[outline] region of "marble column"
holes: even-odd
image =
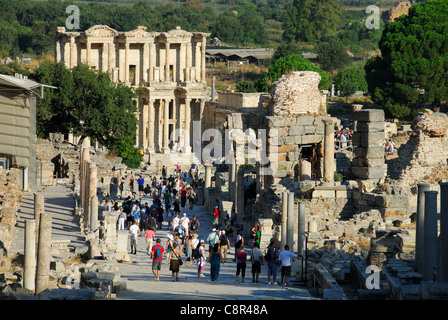
[[[430,184],[420,183],[416,186],[418,187],[417,192],[417,201],[416,224],[415,261],[416,267],[416,271],[423,274],[423,269],[424,247],[424,232],[425,210],[425,191],[430,191]]]
[[[191,79],[191,75],[190,75],[192,64],[192,44],[191,42],[187,42],[186,45],[186,62],[185,77],[185,81],[190,81]]]
[[[334,124],[332,119],[324,120],[323,121],[325,125],[324,134],[324,181],[334,181],[335,164],[334,157],[335,146],[334,145]]]
[[[310,161],[302,160],[300,164],[300,181],[302,181],[311,180],[312,170]]]
[[[436,278],[437,282],[448,282],[448,183],[440,183],[440,232],[438,240],[438,259],[437,276]]]
[[[98,196],[96,195],[91,198],[91,212],[90,227],[90,231],[96,231],[98,227],[98,207],[99,205],[98,200]]]
[[[130,46],[128,42],[126,42],[125,45],[125,61],[124,66],[125,70],[124,75],[125,77],[124,82],[126,85],[130,85],[129,76],[130,76],[129,71],[129,46]]]
[[[211,182],[212,176],[212,169],[213,165],[211,164],[206,163],[205,165],[204,163],[205,171],[205,175],[204,186],[203,193],[204,191],[205,206],[208,207],[209,205],[208,192],[208,188],[212,186]]]
[[[74,68],[72,67],[76,66],[76,48],[75,37],[72,36],[70,39],[70,68]]]
[[[108,73],[112,75],[113,73],[113,69],[115,65],[115,45],[113,42],[109,42],[108,45]]]
[[[40,224],[40,217],[43,212],[44,214],[45,208],[44,192],[40,191],[35,193],[34,194],[34,219],[36,222],[36,227],[38,228]],[[37,244],[38,242],[38,238],[39,234],[36,230],[35,236],[35,240]]]
[[[288,192],[287,217],[287,244],[291,250],[292,250],[294,243],[294,226],[295,222],[294,217],[295,217],[294,194],[293,192]],[[279,248],[282,250],[285,248]]]
[[[283,191],[282,194],[282,201],[281,230],[281,235],[280,248],[284,248],[284,247],[287,243],[287,230],[288,210],[288,191]]]
[[[191,134],[190,130],[191,126],[191,99],[185,99],[185,129],[184,146],[185,154],[190,154],[191,152]]]
[[[170,44],[168,41],[165,45],[165,82],[169,82],[170,80]]]
[[[86,45],[86,63],[89,67],[91,64],[90,64],[91,48],[91,44],[89,40],[87,38]]]
[[[155,152],[155,125],[154,120],[155,122],[155,111],[154,100],[150,99],[149,104],[149,113],[148,122],[149,120],[148,129],[148,150],[150,153]]]
[[[245,212],[244,191],[245,191],[244,184],[244,173],[245,169],[244,165],[237,164],[235,165],[236,171],[236,175],[235,196],[235,207],[239,222],[240,220],[241,222]]]
[[[148,76],[149,60],[149,43],[144,43],[143,46],[143,60],[142,73],[141,71],[142,77],[142,81],[146,84],[148,80]]]
[[[203,36],[202,42],[201,55],[201,81],[204,82],[206,81],[206,73],[205,60],[206,52],[205,54],[206,46],[206,36]]]
[[[36,274],[36,220],[32,219],[25,220],[25,243],[24,254],[25,258],[24,265],[23,284],[24,288],[29,290],[34,293],[35,288]]]
[[[36,275],[36,295],[49,288],[49,275],[51,259],[51,243],[52,225],[51,214],[43,212],[40,216],[39,236],[38,249],[38,253]]]
[[[168,144],[169,136],[169,99],[165,99],[164,102],[164,114],[163,133],[163,152],[165,153],[169,153],[169,148]]]
[[[437,197],[438,191],[425,191],[425,206],[424,237],[424,241],[423,272],[423,281],[433,281],[434,279],[435,266],[437,265]]]
[[[299,255],[302,255],[302,250],[304,250],[303,236],[305,232],[305,227],[306,211],[305,204],[303,201],[299,201],[298,204],[298,234],[297,251]]]
[[[150,41],[149,46],[149,70],[148,72],[149,76],[149,80],[150,82],[154,81],[154,68],[156,64],[156,58],[155,43]],[[153,41],[153,39],[151,40]]]

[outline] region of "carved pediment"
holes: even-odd
[[[139,26],[134,30],[122,33],[127,37],[147,37],[148,35],[147,28],[144,26]]]
[[[169,37],[186,38],[191,38],[193,34],[190,32],[183,30],[182,30],[180,26],[177,26],[175,29],[171,30],[166,33],[167,35],[168,33]]]
[[[100,38],[109,37],[113,37],[117,35],[118,31],[105,25],[96,25],[92,27],[85,31],[86,36],[91,37]]]

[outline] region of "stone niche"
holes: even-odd
[[[287,117],[303,115],[317,115],[326,114],[326,95],[318,89],[318,86],[322,77],[317,72],[309,71],[298,71],[285,74],[274,83],[271,90],[272,99],[269,108],[269,112],[274,116],[280,116]]]

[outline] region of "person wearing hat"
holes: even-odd
[[[197,260],[198,276],[200,278],[204,278],[203,271],[205,268],[206,260],[205,251],[204,244],[205,246],[205,241],[203,240],[201,240],[199,244],[200,246],[199,251],[201,255],[201,257]]]

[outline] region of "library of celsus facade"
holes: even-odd
[[[188,32],[179,28],[166,32],[148,32],[146,27],[139,26],[134,30],[126,32],[120,32],[103,25],[96,25],[83,32],[69,32],[63,27],[58,27],[55,44],[55,58],[57,62],[64,61],[67,67],[71,68],[81,63],[89,65],[95,70],[109,73],[113,81],[122,83],[139,89],[138,110],[137,146],[144,149],[146,153],[169,153],[169,140],[174,129],[183,130],[178,143],[183,146],[182,152],[187,153],[191,152],[192,142],[193,121],[202,121],[205,104],[211,94],[206,82],[205,55],[206,39],[211,34],[198,32]]]

